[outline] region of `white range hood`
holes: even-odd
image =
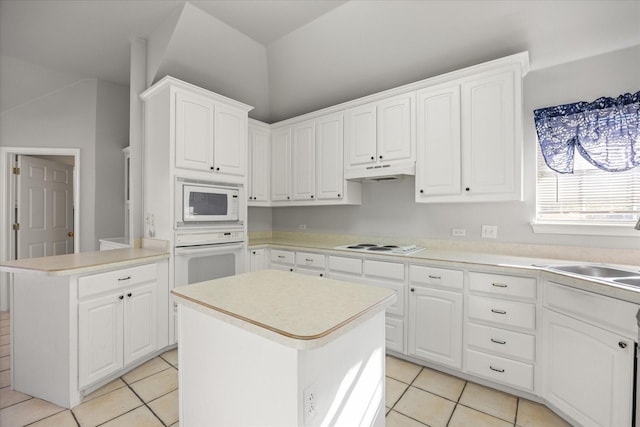
[[[359,168],[345,170],[345,179],[359,181],[383,181],[396,180],[404,177],[405,176],[415,176],[415,161],[411,162],[392,164],[377,164],[363,165]]]

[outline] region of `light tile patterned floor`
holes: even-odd
[[[68,410],[10,389],[9,322],[8,312],[0,312],[0,351],[0,422],[1,427],[33,426],[38,427],[83,427],[88,426],[123,427],[167,427],[179,426],[178,418],[177,349],[166,352],[142,365],[87,396],[80,405]],[[388,356],[386,360],[386,427],[461,427],[465,426],[482,427],[547,427],[570,426],[545,407],[536,403],[488,388],[402,360]]]

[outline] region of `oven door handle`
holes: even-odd
[[[238,250],[242,250],[244,245],[240,243],[235,244],[219,244],[202,246],[194,247],[179,247],[175,248],[175,256],[197,254],[205,252],[211,253],[220,252],[225,252]]]

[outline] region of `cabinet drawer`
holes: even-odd
[[[329,256],[329,267],[330,271],[335,272],[349,273],[358,275],[362,275],[362,260],[360,259],[344,257],[334,256]]]
[[[287,251],[272,249],[271,252],[271,262],[281,263],[286,264],[291,264],[291,265],[295,264],[295,252],[291,251]]]
[[[494,380],[501,383],[528,390],[533,390],[533,366],[530,364],[507,359],[471,350],[466,350],[466,362],[467,372]]]
[[[121,288],[134,286],[143,283],[157,280],[157,267],[156,263],[149,264],[101,273],[80,277],[78,280],[79,286],[78,293],[78,297],[82,298]]]
[[[473,272],[469,272],[469,290],[474,291],[493,294],[494,295],[532,299],[536,299],[536,280],[535,278]]]
[[[324,277],[324,270],[312,269],[308,268],[296,267],[295,271],[299,273],[318,277]]]
[[[512,357],[530,361],[535,361],[535,336],[527,334],[472,323],[468,323],[468,345],[483,350],[491,351],[508,357]]]
[[[404,351],[404,323],[402,320],[394,318],[386,317],[385,322],[385,335],[386,349],[394,351],[401,353],[405,352]]]
[[[529,329],[534,330],[536,325],[535,308],[534,304],[506,300],[475,296],[468,296],[468,309],[469,317],[502,325]]]
[[[300,266],[320,268],[325,268],[325,258],[324,254],[311,253],[301,252],[296,252],[296,265]]]
[[[579,318],[595,325],[626,336],[637,340],[638,332],[636,317],[640,305],[612,298],[583,291],[550,282],[545,285],[544,300],[544,305],[563,314]]]
[[[366,276],[372,276],[392,279],[400,281],[404,281],[404,264],[402,263],[387,262],[381,261],[364,260],[364,272]]]
[[[410,265],[409,270],[409,278],[411,283],[433,285],[450,288],[459,289],[463,289],[463,275],[462,271],[414,265]]]

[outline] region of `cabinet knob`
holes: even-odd
[[[469,192],[471,190],[469,189],[471,188],[467,187],[466,186],[465,191]]]
[[[383,159],[383,156],[381,155],[380,154],[379,159]]]
[[[123,300],[125,298],[123,297],[125,296],[122,295],[118,296],[119,301],[120,300]]]
[[[218,167],[216,167],[216,171],[219,171],[221,169]]]
[[[321,274],[318,276],[323,277],[323,273],[319,273]]]
[[[424,192],[424,190],[422,189],[419,191],[422,195]]]
[[[255,256],[256,252],[257,251],[252,251],[252,255],[253,253]]]
[[[415,288],[411,288],[410,291],[413,292],[415,291]]]
[[[309,196],[311,197],[312,200],[314,197],[314,195]]]
[[[373,156],[371,156],[371,160],[374,160],[376,158]]]
[[[290,196],[287,196],[287,200],[291,199],[290,198]]]
[[[337,197],[340,198],[341,196],[341,194],[337,194]]]
[[[625,349],[627,347],[627,343],[623,341],[620,341],[618,344],[620,348]]]
[[[292,272],[293,272],[293,268],[290,268],[289,271]]]
[[[129,299],[132,295],[132,293],[127,293],[127,297],[129,297]]]
[[[214,170],[214,166],[211,166],[210,169],[213,170]]]

